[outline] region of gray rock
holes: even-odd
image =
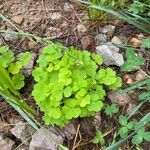
[[[17,138],[21,140],[24,144],[28,145],[28,138],[31,137],[31,136],[35,131],[32,127],[27,124],[23,123],[24,122],[20,122],[16,124],[15,127],[10,130],[11,133]]]
[[[9,139],[5,139],[5,141],[0,135],[0,149],[3,150],[11,150],[15,142]]]
[[[30,76],[33,69],[34,64],[36,57],[37,59],[37,54],[33,52],[32,54],[31,52],[31,58],[28,64],[28,65],[25,66],[23,72],[24,75],[28,77],[29,76]]]
[[[105,26],[101,29],[101,33],[106,34],[110,37],[114,34],[115,30],[115,26],[111,25],[107,25]]]
[[[113,65],[120,66],[124,64],[124,60],[122,55],[118,53],[119,49],[115,46],[114,46],[109,43],[106,44],[101,46],[96,47],[96,52],[101,55],[102,55],[102,56],[104,60],[104,64],[107,66]]]
[[[30,147],[29,150],[38,150],[36,149],[42,150],[40,149],[49,150],[57,150],[59,146],[57,145],[59,144],[63,144],[63,140],[64,141],[62,137],[58,135],[47,129],[43,128],[39,129],[32,137],[32,139],[30,143]]]
[[[13,41],[17,39],[19,37],[15,34],[10,32],[13,32],[13,30],[8,28],[6,31],[8,31],[2,34],[5,40],[8,41]]]
[[[70,124],[66,126],[63,130],[63,132],[64,132],[66,137],[67,137],[68,140],[73,140],[73,138],[74,138],[76,134],[76,130],[73,123],[70,123]]]
[[[95,36],[96,45],[98,46],[99,45],[100,46],[106,43],[107,43],[107,36],[104,34],[97,34],[99,35]]]
[[[111,43],[119,45],[123,43],[122,42],[121,39],[116,36],[114,36],[111,41]]]
[[[109,93],[108,92],[108,97],[112,103],[115,103],[119,105],[120,106],[124,106],[124,105],[129,103],[131,100],[130,96],[126,93],[122,93],[122,91],[120,90],[116,90],[118,91],[113,91]]]

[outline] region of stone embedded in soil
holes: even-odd
[[[6,25],[4,24],[0,24],[0,30],[5,30],[6,29]]]
[[[60,28],[53,27],[49,27],[46,31],[45,35],[49,37],[56,38],[60,37],[62,34],[62,32]]]
[[[81,34],[82,33],[86,33],[87,32],[87,28],[84,26],[86,25],[80,24],[78,25],[77,26],[77,32]]]
[[[114,65],[119,66],[119,67],[124,64],[124,62],[123,55],[118,53],[118,49],[119,50],[116,46],[112,45],[109,43],[106,44],[101,46],[96,47],[96,52],[102,56],[104,60],[104,64],[107,66]]]
[[[70,3],[65,2],[64,4],[64,8],[63,8],[65,12],[71,12],[73,7]]]
[[[99,46],[103,45],[103,44],[107,43],[107,36],[104,34],[99,34],[95,36],[96,45]]]
[[[115,26],[111,25],[108,25],[104,26],[101,30],[100,28],[101,31],[100,32],[104,34],[105,34],[110,37],[114,34],[115,30]]]
[[[15,16],[11,18],[16,24],[21,25],[23,21],[24,18],[20,15],[16,16]]]
[[[147,77],[145,73],[139,70],[136,74],[136,78],[135,76],[136,81],[140,81],[146,79]]]
[[[58,12],[53,12],[55,13],[50,14],[50,19],[55,20],[53,21],[57,21],[61,19],[62,18],[62,14]]]
[[[63,127],[63,132],[64,132],[66,137],[67,137],[68,140],[73,140],[74,136],[75,138],[76,133],[76,129],[73,123],[71,123],[68,125],[64,128]]]
[[[30,76],[33,69],[35,60],[37,57],[37,53],[32,52],[31,54],[31,58],[28,64],[24,67],[23,74],[28,77],[29,76]]]
[[[122,42],[121,39],[116,36],[114,36],[111,41],[111,43],[119,45],[123,43]]]
[[[11,150],[15,142],[11,141],[13,140],[8,139],[8,138],[4,140],[0,135],[0,149],[3,150]]]
[[[97,130],[100,128],[101,122],[101,113],[99,111],[98,114],[97,112],[93,118],[93,121],[94,125]]]
[[[134,37],[132,37],[129,42],[129,44],[130,44],[135,48],[139,47],[140,45],[140,40]]]
[[[108,92],[108,97],[112,103],[118,104],[119,106],[123,106],[129,103],[131,100],[130,96],[126,93],[122,93],[121,90],[116,90],[118,91],[113,91],[109,93]]]
[[[21,140],[24,144],[28,145],[29,144],[28,141],[29,137],[31,137],[31,136],[35,131],[31,126],[22,122],[20,122],[16,124],[15,127],[10,130],[11,133],[17,138]]]
[[[29,150],[41,149],[50,150],[57,150],[59,146],[57,145],[59,144],[63,144],[64,139],[58,134],[56,134],[53,132],[47,129],[43,128],[42,128],[38,130],[37,130],[35,134],[32,137],[32,139],[30,143],[30,147]]]
[[[31,49],[29,50],[36,48],[37,44],[35,42],[31,41],[29,41],[28,44],[28,49]]]
[[[81,44],[83,49],[89,49],[89,46],[90,48],[93,44],[93,41],[91,37],[87,35],[88,36],[83,36],[81,40]]]
[[[7,29],[5,33],[2,34],[5,40],[7,41],[11,41],[11,42],[16,40],[18,37],[16,34],[10,32],[15,32],[11,29]]]

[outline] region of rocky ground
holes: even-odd
[[[36,108],[38,114],[40,113],[30,94],[32,89],[32,79],[30,75],[35,63],[35,61],[41,49],[42,45],[41,43],[36,44],[25,35],[21,34],[22,35],[13,34],[14,31],[21,31],[42,37],[48,37],[53,41],[58,41],[67,46],[73,45],[82,49],[86,49],[90,51],[95,51],[103,56],[105,65],[113,67],[123,79],[125,87],[145,78],[146,77],[145,73],[150,74],[150,52],[140,51],[137,52],[146,58],[146,62],[143,66],[144,73],[140,71],[129,74],[119,72],[119,68],[124,62],[124,49],[123,49],[113,45],[130,44],[139,50],[140,42],[146,35],[134,27],[119,20],[115,20],[106,24],[105,24],[100,21],[92,21],[88,20],[88,15],[84,8],[73,2],[66,0],[25,0],[27,1],[19,0],[1,0],[0,5],[0,12],[6,17],[4,22],[0,17],[0,30],[5,30],[9,32],[0,34],[0,45],[6,44],[13,49],[16,54],[22,51],[29,50],[32,54],[32,59],[29,65],[27,66],[26,71],[28,75],[26,82],[26,87],[21,91],[31,105]],[[4,101],[2,97],[0,97],[0,145],[2,150],[26,150],[42,149],[50,149],[55,150],[58,148],[51,139],[49,141],[49,136],[46,130],[42,129],[37,132],[32,128]],[[91,140],[94,136],[95,131],[100,128],[108,131],[107,137],[111,136],[111,130],[115,130],[116,125],[115,118],[108,120],[104,114],[97,113],[95,117],[76,120],[72,121],[68,126],[63,129],[51,127],[49,129],[52,137],[68,147],[72,150],[78,149],[93,150],[99,150],[98,145],[91,144]],[[133,106],[137,104],[137,93],[131,94],[132,95],[125,94],[117,97],[114,92],[109,94],[106,100],[119,105],[122,106],[122,111],[129,111]],[[14,24],[12,25],[9,21],[10,21]],[[127,149],[124,146],[123,149]]]

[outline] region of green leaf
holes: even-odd
[[[119,117],[119,124],[123,126],[126,126],[127,124],[127,118],[125,116],[121,115]]]
[[[26,53],[20,53],[18,56],[20,63],[21,61],[22,66],[26,66],[29,62],[29,61],[31,58],[31,54],[28,52],[24,52]]]
[[[64,91],[64,95],[66,98],[71,96],[72,92],[72,88],[69,86],[65,88]]]
[[[131,71],[139,69],[140,65],[142,65],[144,62],[145,61],[143,57],[139,56],[137,56],[134,50],[135,49],[127,49],[126,52],[126,56],[127,60],[121,67],[121,71]]]
[[[97,54],[94,53],[90,55],[92,56],[92,57],[97,64],[101,65],[103,63],[103,59],[102,56],[101,56]]]
[[[137,134],[135,135],[134,135],[132,139],[132,143],[138,145],[143,141],[143,137]]]
[[[144,47],[149,48],[150,48],[150,38],[145,38],[147,39],[143,39],[141,43]]]
[[[102,132],[98,130],[96,133],[96,134],[93,140],[91,141],[95,144],[99,144],[98,143],[102,145],[106,144],[105,143],[105,140],[104,140]]]
[[[134,127],[135,123],[136,122],[129,122],[126,127],[129,129],[132,129]]]
[[[121,137],[122,138],[127,137],[128,133],[128,128],[126,127],[122,127],[119,129],[119,133]]]
[[[108,105],[107,103],[105,110],[106,115],[110,115],[108,116],[113,117],[111,116],[119,111],[119,109],[116,104]]]
[[[10,73],[14,74],[18,74],[20,70],[22,67],[22,66],[21,62],[17,61],[18,62],[12,63],[10,64],[8,69]]]
[[[146,141],[150,141],[150,132],[145,132],[143,135],[143,137]]]
[[[12,80],[17,90],[21,89],[24,85],[25,84],[24,81],[25,77],[21,74],[15,74],[12,78]]]

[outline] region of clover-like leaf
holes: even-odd
[[[26,52],[24,53],[20,53],[18,56],[20,63],[21,61],[22,66],[26,66],[29,62],[29,61],[31,58],[31,53],[30,52]]]
[[[24,81],[25,77],[21,74],[15,74],[12,78],[12,80],[17,90],[21,89],[24,85],[25,84]]]
[[[93,53],[92,55],[91,53],[92,58],[94,59],[97,64],[101,65],[103,63],[103,59],[102,56],[101,56],[97,54]]]
[[[145,61],[143,57],[139,56],[135,53],[134,49],[127,49],[126,52],[126,56],[127,60],[121,67],[121,71],[131,71],[139,69],[140,65],[142,65],[144,62]]]
[[[143,137],[141,135],[137,134],[135,135],[134,135],[132,139],[132,143],[138,145],[143,141]]]
[[[10,64],[8,69],[10,73],[14,74],[18,74],[20,70],[22,67],[22,65],[20,61],[16,61],[18,62],[12,63]]]

